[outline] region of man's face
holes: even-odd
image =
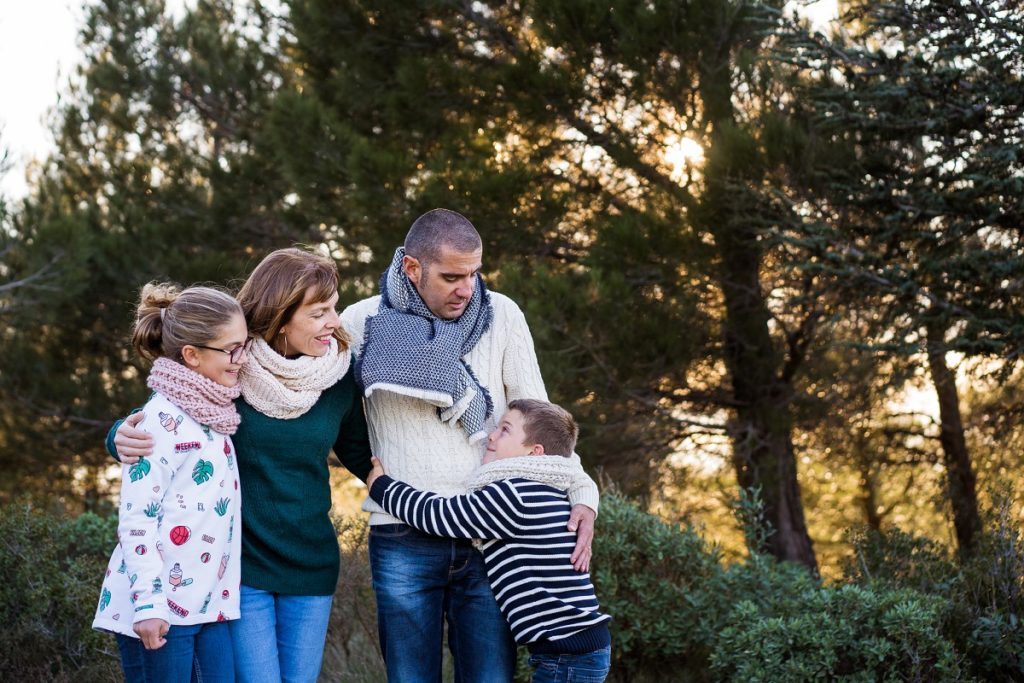
[[[524,416],[517,410],[508,410],[502,417],[497,426],[488,436],[486,450],[483,460],[483,464],[503,459],[536,454],[543,453],[543,448],[538,444],[526,444],[527,439],[524,429]]]
[[[461,316],[474,292],[476,277],[482,266],[482,248],[469,252],[458,252],[445,245],[441,247],[438,258],[424,269],[421,263],[413,257],[405,256],[403,264],[406,273],[427,306],[435,315],[442,319],[453,320]]]

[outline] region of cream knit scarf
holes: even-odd
[[[250,405],[264,415],[280,419],[293,419],[306,413],[316,402],[323,391],[331,387],[344,377],[349,368],[351,357],[350,351],[339,352],[336,339],[331,339],[329,351],[323,356],[303,356],[293,359],[286,358],[275,351],[264,339],[256,337],[248,358],[240,373],[241,395]]]
[[[561,489],[568,489],[580,467],[571,458],[555,455],[530,455],[498,460],[482,465],[471,474],[468,483],[469,490],[477,490],[493,482],[516,478],[522,478],[548,485]]]
[[[240,418],[233,401],[239,396],[240,390],[238,386],[228,387],[215,382],[177,362],[164,357],[156,359],[147,380],[148,387],[164,396],[198,423],[208,426],[215,431],[222,434],[231,435],[235,433],[240,422]]]

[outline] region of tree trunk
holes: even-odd
[[[724,337],[727,364],[737,405],[732,426],[733,457],[739,485],[745,490],[760,489],[765,508],[764,513],[774,532],[767,538],[767,547],[761,549],[780,559],[801,563],[817,573],[817,564],[803,514],[791,433],[790,399],[792,388],[780,379],[781,359],[772,342],[768,326],[768,311],[759,282],[759,247],[752,239],[743,244],[732,236],[722,236],[723,276],[720,283],[725,296],[726,310]]]
[[[879,510],[877,475],[873,466],[871,453],[865,439],[860,434],[854,437],[853,448],[862,482],[862,492],[861,503],[864,511],[866,524],[869,529],[875,532],[881,532],[882,516]]]
[[[764,518],[773,528],[764,548],[754,549],[784,560],[804,564],[817,576],[817,563],[803,513],[792,439],[791,384],[782,376],[783,358],[774,345],[769,328],[770,313],[760,282],[763,252],[760,238],[744,211],[744,198],[757,191],[745,179],[746,168],[735,164],[729,153],[731,145],[723,138],[735,124],[731,86],[731,46],[726,42],[709,51],[702,66],[700,88],[705,115],[711,126],[711,143],[705,168],[706,190],[694,218],[699,227],[714,237],[719,257],[718,282],[724,295],[725,309],[723,333],[726,363],[737,407],[731,426],[734,465],[740,487],[745,490],[759,489],[764,506]]]
[[[931,376],[938,398],[941,428],[940,437],[947,477],[947,490],[952,509],[954,526],[959,550],[962,556],[970,556],[974,549],[977,535],[981,528],[976,491],[976,481],[966,444],[954,374],[946,362],[945,325],[940,322],[934,321],[927,324],[927,353]]]

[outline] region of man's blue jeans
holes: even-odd
[[[603,683],[610,670],[610,647],[584,654],[574,655],[550,655],[546,654],[530,655],[529,664],[534,670],[532,683]]]
[[[227,622],[214,622],[204,624],[170,627],[163,646],[155,650],[146,651],[140,639],[118,634],[117,639],[126,683],[171,683],[198,682],[230,683],[234,681],[234,667],[231,639]]]
[[[240,601],[241,619],[230,622],[238,680],[242,683],[315,683],[320,671],[333,596],[302,596],[278,594],[242,585],[240,589]]]
[[[441,681],[444,620],[447,616],[449,648],[455,660],[455,683],[509,683],[513,678],[516,661],[515,643],[490,589],[482,557],[469,541],[447,539],[423,534],[407,525],[372,525],[369,537],[369,554],[377,603],[379,636],[389,683]]]

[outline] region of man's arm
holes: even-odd
[[[508,329],[506,333],[507,344],[503,358],[502,374],[508,401],[522,398],[549,400],[542,378],[531,333],[524,315],[518,306],[509,311]],[[578,473],[571,482],[568,492],[570,502],[573,506],[568,528],[577,532],[577,543],[571,557],[574,567],[579,571],[588,571],[592,553],[591,548],[594,532],[594,525],[599,505],[599,490],[591,478],[579,466]],[[573,454],[574,462],[579,464],[579,457]]]

